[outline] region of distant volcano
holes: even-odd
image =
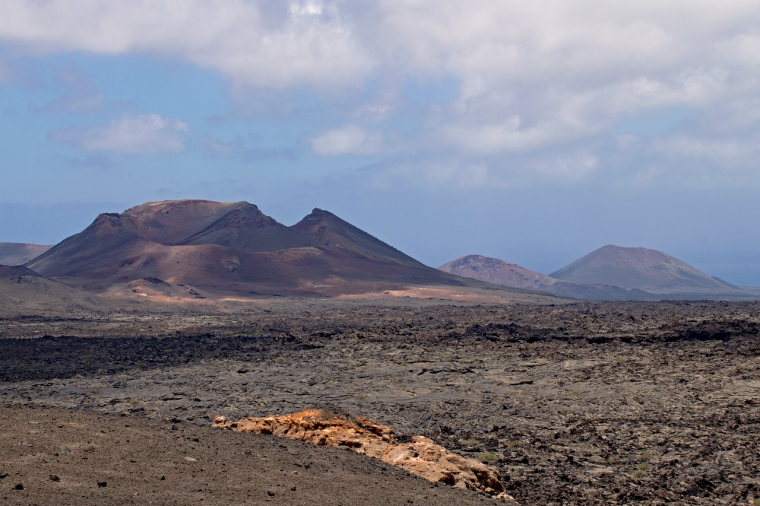
[[[43,245],[20,243],[12,243],[2,242],[0,245],[0,265],[22,265],[50,249],[51,245]]]
[[[552,279],[548,276],[502,260],[478,255],[467,255],[446,263],[439,267],[443,271],[467,277],[478,279],[492,283],[527,289],[537,289],[555,284],[557,280]]]
[[[199,200],[182,200],[148,203],[120,213],[100,214],[91,225],[80,233],[68,238],[26,265],[42,275],[76,287],[103,289],[145,279],[195,287],[212,294],[267,295],[330,295],[390,289],[409,284],[433,284],[455,286],[485,286],[481,283],[447,274],[426,266],[327,211],[316,209],[297,224],[288,227],[265,215],[256,206],[246,202],[223,203]]]
[[[757,300],[760,296],[760,290],[752,288],[739,288],[707,274],[671,256],[656,250],[641,248],[626,248],[615,246],[604,246],[548,276],[502,260],[476,255],[468,255],[442,265],[440,269],[449,273],[510,287],[545,292],[557,296],[596,300],[660,300],[665,298],[680,299],[720,299]]]
[[[596,300],[615,300],[646,299],[651,298],[650,294],[637,290],[627,290],[619,287],[602,284],[586,285],[566,282],[503,260],[477,255],[467,255],[442,265],[439,269],[452,274],[476,279],[495,284],[522,289],[546,292],[557,296]]]
[[[549,275],[564,281],[581,284],[596,284],[600,283],[612,285],[627,289],[637,289],[657,294],[690,293],[716,293],[736,291],[737,287],[703,272],[675,258],[660,251],[643,248],[632,248],[607,245],[592,252]]]

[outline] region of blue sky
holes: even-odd
[[[9,0],[0,4],[0,241],[54,243],[84,228],[99,212],[118,211],[146,201],[181,198],[250,201],[284,224],[293,224],[314,207],[325,208],[432,266],[471,252],[495,256],[547,273],[607,243],[661,249],[732,283],[760,285],[760,161],[760,4],[753,1],[644,1],[631,5],[580,0],[537,3],[476,1],[204,1]]]

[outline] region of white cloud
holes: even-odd
[[[539,127],[521,128],[520,117],[515,115],[502,122],[493,124],[489,123],[483,124],[457,124],[445,127],[446,136],[461,148],[469,152],[481,154],[489,154],[503,152],[517,152],[527,150],[539,146],[553,134],[543,125]]]
[[[330,10],[319,2],[273,2],[234,0],[209,1],[205,0],[138,0],[123,2],[104,0],[47,0],[43,1],[7,0],[0,7],[0,38],[43,52],[86,51],[103,54],[152,53],[177,57],[221,72],[237,83],[244,85],[280,87],[303,84],[323,86],[343,86],[365,75],[370,65],[349,25],[334,8]]]
[[[719,58],[714,49],[716,42],[734,38],[737,33],[757,33],[758,6],[753,0],[734,0],[718,3],[708,0],[675,0],[668,2],[645,0],[638,2],[601,4],[594,0],[552,0],[544,2],[473,0],[466,3],[456,0],[417,1],[392,0],[381,3],[378,9],[386,36],[384,42],[390,45],[396,58],[420,68],[430,67],[475,79],[513,83],[536,83],[545,78],[544,87],[561,82],[602,82],[681,67],[685,64]]]
[[[398,1],[384,2],[381,10],[392,22],[382,30],[391,55],[411,73],[417,72],[455,75],[462,83],[458,99],[428,116],[429,143],[439,141],[442,149],[456,147],[460,154],[478,157],[533,152],[539,160],[545,150],[566,149],[569,156],[580,149],[588,150],[598,136],[624,118],[657,107],[691,106],[705,114],[722,110],[730,99],[737,111],[746,110],[747,103],[754,103],[758,82],[755,46],[760,30],[760,10],[755,2],[741,0],[717,3],[706,1],[643,2],[602,5],[590,0],[534,2],[495,2],[480,0],[464,3],[451,0],[410,2]]]
[[[322,2],[314,1],[304,1],[302,2],[292,2],[290,5],[290,12],[295,16],[317,16],[322,14],[324,10],[324,6]]]
[[[221,71],[235,81],[264,86],[288,86],[296,84],[354,85],[366,78],[387,73],[456,75],[468,83],[480,82],[493,91],[494,84],[555,86],[564,82],[593,87],[658,74],[678,73],[689,68],[725,65],[728,57],[737,66],[756,65],[760,15],[755,0],[733,0],[717,3],[711,0],[648,0],[600,5],[596,0],[551,0],[544,2],[474,0],[465,3],[458,0],[388,0],[376,3],[340,0],[273,2],[250,0],[136,0],[124,3],[107,0],[5,0],[0,8],[0,38],[42,51],[78,50],[109,54],[151,52],[182,58]],[[80,20],[88,19],[88,29],[83,31]]]
[[[627,170],[619,175],[621,184],[641,187],[654,185],[713,190],[722,187],[760,188],[760,132],[749,132],[741,135],[725,136],[706,135],[702,133],[678,133],[657,137],[643,137],[632,135],[623,135],[618,138],[618,163],[635,162],[635,170]]]
[[[104,54],[153,54],[185,60],[221,73],[238,89],[252,87],[276,90],[305,86],[330,92],[329,101],[360,101],[359,94],[342,93],[370,84],[373,92],[365,94],[364,103],[339,108],[344,115],[331,120],[346,126],[324,132],[310,141],[313,151],[326,155],[397,151],[395,139],[401,138],[431,159],[459,159],[440,173],[460,170],[467,181],[481,171],[489,181],[514,176],[511,157],[519,156],[538,178],[546,159],[580,160],[585,152],[594,163],[571,163],[557,173],[596,175],[603,172],[604,156],[594,152],[604,134],[623,119],[654,108],[689,107],[696,111],[691,137],[709,139],[717,130],[724,139],[760,131],[757,92],[760,87],[760,12],[756,0],[648,0],[600,3],[596,0],[526,2],[522,0],[385,0],[381,2],[346,0],[182,0],[136,0],[125,2],[106,0],[6,0],[0,4],[0,40],[31,52],[83,51]],[[420,126],[412,133],[397,128],[411,112],[400,91],[408,81],[432,82],[438,78],[457,83],[453,99],[413,106]],[[685,149],[647,149],[647,156],[687,157]],[[723,163],[736,164],[741,157],[722,157]]]
[[[83,129],[69,129],[59,130],[53,133],[54,139],[75,144],[88,151],[98,151],[128,154],[140,154],[183,151],[185,147],[183,137],[188,129],[187,124],[179,120],[166,118],[156,114],[147,114],[143,115],[126,116],[113,120],[106,126]]]
[[[376,135],[370,135],[360,127],[352,124],[339,128],[329,130],[311,140],[311,145],[314,152],[324,155],[361,154],[368,154],[376,152],[380,149],[381,143],[381,139]]]

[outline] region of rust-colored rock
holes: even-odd
[[[214,427],[241,432],[248,432],[302,440],[317,445],[350,448],[358,453],[382,460],[433,482],[441,482],[457,487],[482,492],[498,498],[511,499],[504,491],[497,470],[478,461],[455,454],[426,437],[415,436],[407,443],[399,443],[393,428],[363,417],[338,414],[323,410],[308,410],[293,414],[244,419],[236,422],[229,422],[223,417],[214,418]]]

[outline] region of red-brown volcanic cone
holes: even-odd
[[[399,288],[409,284],[440,284],[456,286],[484,286],[479,283],[456,277],[428,267],[330,213],[316,209],[297,224],[288,228],[262,213],[256,206],[244,202],[224,203],[190,200],[149,203],[132,208],[122,213],[101,214],[86,230],[65,240],[28,264],[31,268],[45,276],[76,286],[101,289],[146,278],[154,278],[169,283],[190,285],[214,294],[250,295],[265,294],[335,295]]]

